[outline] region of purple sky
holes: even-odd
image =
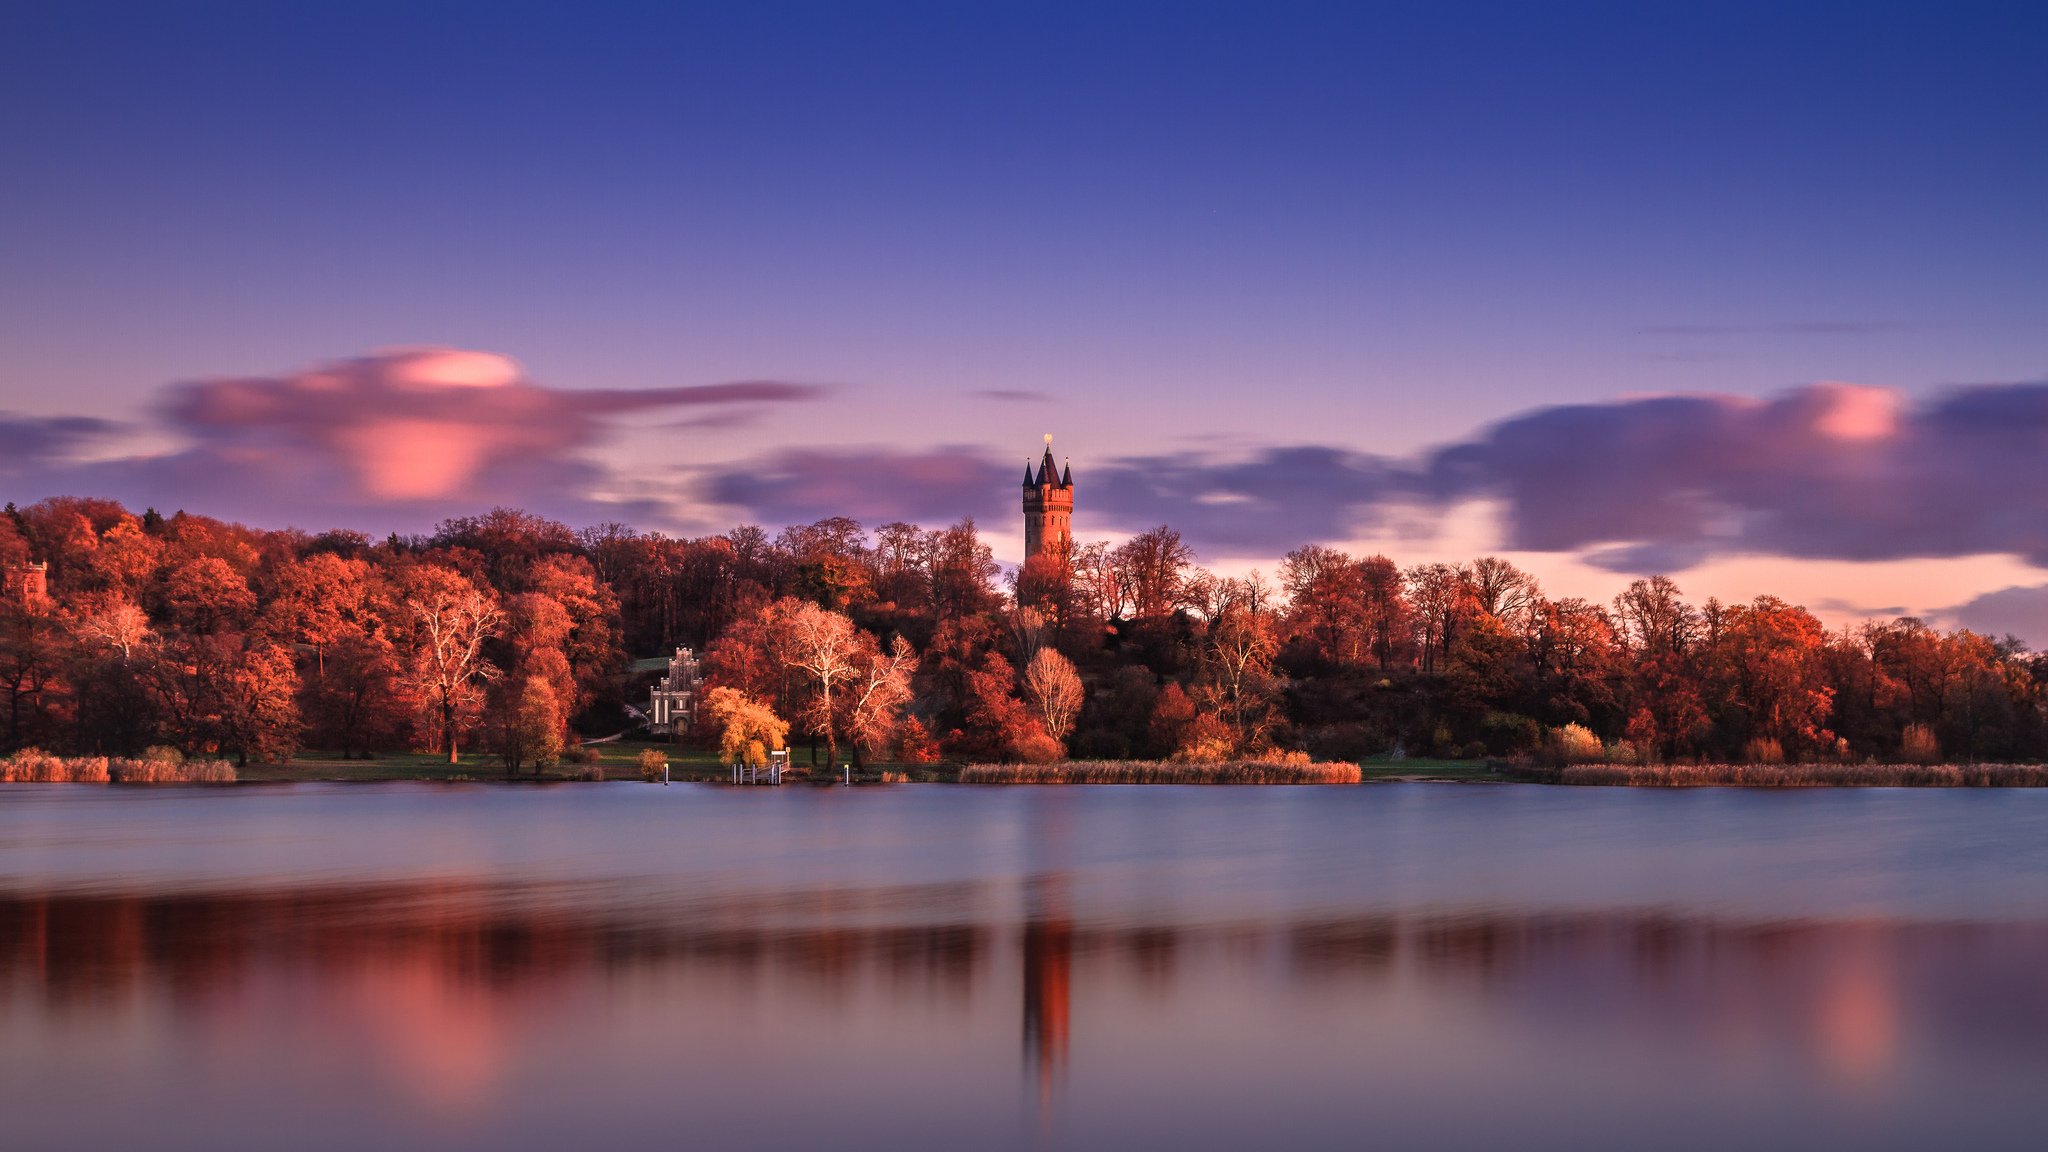
[[[1838,619],[1903,609],[2048,639],[2048,228],[2048,12],[2035,5],[959,5],[0,5],[0,489],[17,502],[74,490],[279,524],[411,529],[495,503],[689,533],[831,513],[940,522],[975,513],[1014,559],[1014,477],[1046,431],[1076,463],[1079,531],[1105,537],[1168,520],[1220,567],[1262,566],[1309,539],[1387,550],[1403,563],[1504,549],[1561,592],[1605,596],[1634,573],[1668,570],[1695,596],[1784,592]]]

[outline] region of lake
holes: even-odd
[[[8,1148],[973,1149],[2040,1149],[2048,1140],[2048,790],[1677,791],[1401,784],[1330,788],[731,788],[617,783],[555,786],[312,785],[163,789],[12,785],[0,790],[0,1106]]]

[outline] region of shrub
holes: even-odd
[[[663,780],[667,776],[668,760],[664,752],[654,748],[645,748],[638,753],[637,764],[641,779],[649,783]]]
[[[151,749],[138,759],[95,757],[57,757],[30,747],[0,761],[0,782],[97,783],[231,783],[237,779],[234,766],[227,761],[211,759],[188,760],[171,749]]]
[[[146,752],[144,759],[116,759],[109,762],[113,782],[137,784],[170,783],[232,783],[238,778],[232,762],[216,759],[151,759]]]
[[[1900,759],[1905,763],[1928,765],[1936,763],[1941,759],[1939,744],[1930,726],[1923,723],[1907,725],[1903,733]]]
[[[1047,764],[1062,759],[1066,750],[1042,729],[1034,728],[1017,736],[1012,743],[1011,752],[1021,761],[1032,764]]]
[[[1605,749],[1598,737],[1582,725],[1571,723],[1560,728],[1552,729],[1546,738],[1544,746],[1544,759],[1555,766],[1603,762],[1605,758]]]
[[[106,782],[110,779],[106,758],[67,758],[55,756],[33,747],[21,749],[0,762],[0,781],[22,783]]]
[[[1745,757],[1751,764],[1782,764],[1785,759],[1781,743],[1775,738],[1764,737],[1750,739],[1745,746]]]
[[[1619,739],[1608,745],[1605,752],[1605,758],[1609,763],[1626,764],[1637,764],[1643,762],[1643,758],[1635,745],[1627,739]]]

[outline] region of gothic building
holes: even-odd
[[[700,667],[698,659],[689,647],[678,647],[670,660],[667,672],[651,692],[648,718],[655,733],[686,733],[694,722],[700,687]]]
[[[1063,555],[1071,548],[1071,517],[1074,495],[1070,464],[1064,471],[1056,470],[1051,449],[1051,437],[1048,433],[1042,459],[1036,468],[1027,461],[1022,493],[1025,533],[1025,561],[1042,554]]]
[[[17,599],[26,604],[38,602],[47,599],[47,563],[26,563],[19,565],[9,565],[0,570],[0,589],[4,589],[4,595],[11,599]]]

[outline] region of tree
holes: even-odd
[[[841,718],[836,698],[859,673],[860,635],[848,617],[808,602],[785,599],[772,608],[770,620],[770,642],[785,665],[801,674],[810,688],[802,714],[809,730],[826,741],[827,768],[836,767]]]
[[[1290,600],[1287,622],[1289,633],[1316,657],[1333,665],[1353,665],[1363,663],[1370,645],[1366,625],[1366,596],[1362,567],[1341,551],[1311,544],[1288,554],[1281,567],[1281,583]]]
[[[903,708],[913,697],[911,679],[918,662],[917,654],[905,638],[896,636],[888,653],[882,653],[863,632],[864,643],[846,709],[847,727],[853,740],[857,762],[862,752],[886,748],[892,742],[902,715]]]
[[[1272,671],[1272,660],[1278,648],[1270,613],[1260,610],[1258,599],[1239,593],[1227,593],[1221,611],[1210,624],[1202,655],[1197,698],[1210,706],[1208,712],[1228,728],[1238,752],[1262,747],[1274,722],[1273,707],[1279,688]],[[1238,581],[1227,581],[1231,585],[1244,585]],[[1245,592],[1256,586],[1245,585]]]
[[[1187,587],[1187,569],[1194,563],[1195,554],[1178,533],[1165,524],[1137,535],[1115,550],[1113,560],[1120,584],[1127,589],[1133,614],[1137,619],[1154,619],[1170,615],[1184,606]]]
[[[370,565],[359,559],[348,559],[332,553],[322,552],[282,563],[272,574],[270,600],[263,613],[264,627],[281,640],[304,644],[314,652],[316,675],[324,675],[327,650],[346,636],[362,634],[371,625],[369,610],[372,576]]]
[[[1085,700],[1083,685],[1072,663],[1055,649],[1042,647],[1027,665],[1024,680],[1025,695],[1053,740],[1064,743]]]
[[[214,556],[199,556],[184,561],[170,571],[161,595],[165,614],[179,628],[199,636],[239,630],[254,612],[257,602],[245,578],[224,560]]]
[[[529,674],[522,677],[506,677],[500,681],[492,727],[495,731],[497,749],[509,777],[527,762],[532,764],[535,774],[559,758],[564,746],[565,723],[561,701],[555,687],[545,675]]]
[[[721,759],[726,763],[759,767],[767,764],[767,752],[782,749],[790,726],[765,703],[733,688],[718,686],[707,690],[703,702],[705,714],[719,734]]]
[[[187,753],[216,751],[235,755],[238,760],[287,758],[296,749],[300,718],[294,699],[298,679],[289,654],[278,645],[233,635],[177,634],[152,648],[140,669],[140,680],[156,704],[165,738]]]
[[[0,597],[0,692],[6,693],[6,744],[14,749],[31,742],[41,742],[56,720],[52,707],[58,699],[68,643],[53,605],[43,600],[27,601],[12,597]]]
[[[328,649],[324,674],[302,682],[300,706],[314,747],[338,749],[344,759],[393,746],[400,740],[409,715],[417,709],[417,701],[408,695],[398,653],[382,634],[345,635]]]
[[[80,640],[117,651],[123,664],[131,659],[135,649],[152,635],[147,615],[136,605],[117,595],[104,595],[87,599],[78,609],[73,630]]]
[[[414,630],[408,672],[423,701],[433,712],[438,740],[447,751],[449,764],[458,764],[458,739],[480,703],[480,684],[496,677],[498,671],[483,659],[483,644],[496,634],[503,617],[497,605],[466,578],[451,569],[425,565],[413,571],[403,602]]]

